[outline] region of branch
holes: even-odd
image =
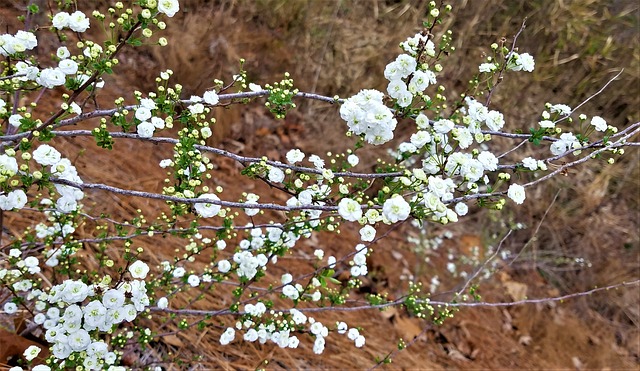
[[[488,94],[485,106],[488,107],[491,101],[493,93],[502,80],[503,79],[503,75],[509,60],[515,49],[517,40],[519,36],[524,30],[526,27],[526,22],[527,18],[525,17],[523,20],[520,28],[514,37],[514,39],[510,50],[505,57],[505,61],[500,70],[498,74],[497,82],[491,89]]]
[[[629,282],[624,282],[596,288],[586,291],[553,297],[534,299],[526,299],[509,302],[449,302],[425,300],[416,300],[416,303],[424,303],[432,306],[455,307],[507,307],[519,305],[554,302],[560,302],[571,299],[589,295],[602,291],[606,291],[623,287],[628,287],[640,284],[640,279]],[[401,305],[405,299],[404,298],[387,303],[372,305],[371,304],[349,307],[326,307],[304,308],[295,308],[302,312],[314,313],[323,312],[351,312],[376,309],[381,310],[390,307]],[[163,312],[167,313],[197,316],[226,315],[243,315],[247,313],[243,311],[219,310],[215,311],[207,310],[183,309],[161,309],[157,307],[148,307],[151,312]],[[289,313],[291,309],[273,309],[272,311],[278,313]]]
[[[611,83],[621,75],[624,70],[625,69],[621,69],[617,74],[606,83],[596,92],[587,98],[579,104],[572,110],[570,114],[560,119],[555,122],[556,123],[560,122],[568,118],[572,114],[574,113],[581,107],[596,96],[603,92]]]
[[[63,179],[51,179],[51,183],[65,185],[82,190],[89,189],[97,189],[110,192],[121,195],[160,200],[181,203],[188,203],[192,204],[201,203],[206,203],[218,205],[225,207],[255,209],[264,209],[281,211],[310,210],[319,210],[331,212],[338,210],[337,206],[314,205],[314,204],[299,206],[286,206],[270,203],[248,203],[224,201],[219,201],[210,199],[186,198],[165,195],[149,192],[124,189],[99,183],[78,183]]]
[[[221,149],[203,145],[195,145],[194,147],[203,152],[208,152],[229,158],[243,164],[264,162],[264,158],[243,156]],[[130,139],[156,143],[161,143],[178,144],[179,140],[167,137],[158,137],[144,138],[132,133],[114,132],[109,133],[113,138]],[[335,172],[333,176],[366,179],[372,179],[388,177],[396,177],[405,175],[405,172],[377,173],[359,173],[345,171],[347,172]],[[314,168],[290,165],[278,161],[268,160],[265,163],[272,166],[284,169],[311,174],[321,175],[323,171]],[[92,136],[92,132],[88,130],[69,130],[67,131],[52,131],[54,135],[61,137]],[[4,138],[5,137],[0,137],[0,141]]]
[[[16,73],[16,74],[5,76],[0,77],[0,81],[11,79],[13,79],[15,77],[19,77],[26,76],[26,73]]]
[[[75,90],[67,100],[68,103],[73,102],[77,99],[80,94],[96,81],[100,74],[97,70],[79,87]],[[36,128],[26,133],[26,138],[31,139],[34,131],[40,131],[44,128],[48,127],[54,123],[56,119],[66,113],[66,110],[61,109]],[[137,21],[123,38],[121,42],[116,45],[116,50],[109,54],[107,58],[114,58],[120,51],[135,31],[137,31],[141,23],[140,21]],[[0,145],[1,150],[2,145]]]
[[[506,240],[511,234],[513,231],[511,228],[500,241],[494,253],[487,259],[486,259],[482,265],[476,268],[474,273],[466,281],[461,289],[456,292],[454,296],[454,300],[459,297],[463,294],[474,279],[481,273],[488,263],[494,259],[498,254],[502,246]]]
[[[547,180],[569,168],[585,162],[597,155],[612,148],[616,148],[626,145],[625,140],[640,132],[640,122],[639,122],[624,130],[624,135],[615,142],[607,144],[607,145],[575,161],[564,164],[552,172],[536,180],[522,185],[523,187],[527,188]],[[443,203],[447,204],[460,202],[475,199],[492,197],[504,195],[508,191],[498,191],[500,192],[488,193],[479,193],[455,198],[448,201],[444,201]],[[561,158],[577,150],[571,150],[561,155],[551,158],[552,159]],[[629,134],[628,130],[634,128]]]

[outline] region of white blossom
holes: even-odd
[[[595,127],[596,130],[602,132],[606,131],[608,126],[606,122],[602,117],[598,116],[594,116],[591,120],[591,125]]]
[[[165,14],[169,17],[173,17],[179,10],[180,9],[178,0],[158,0],[158,12]]]
[[[77,11],[69,15],[68,22],[68,27],[72,30],[76,32],[85,32],[90,26],[90,22],[86,15],[80,11]]]
[[[203,202],[205,203],[197,203],[193,205],[197,213],[202,217],[207,218],[215,216],[220,212],[221,206],[216,204]],[[198,199],[203,199],[215,201],[221,201],[217,195],[209,193],[206,193],[199,196]]]
[[[362,228],[361,228],[359,232],[361,237],[361,240],[367,242],[371,242],[375,238],[376,232],[375,228],[374,228],[370,225],[366,225]]]
[[[40,75],[36,78],[36,82],[42,86],[50,89],[59,86],[64,85],[66,80],[65,75],[59,68],[46,68],[40,72]]]
[[[280,183],[285,179],[285,175],[283,171],[275,166],[271,166],[269,169],[268,176],[269,181],[276,183]]]
[[[347,162],[352,166],[354,166],[358,165],[359,161],[359,157],[354,154],[352,154],[347,157]]]
[[[394,223],[403,220],[407,219],[410,213],[411,209],[410,205],[400,195],[396,194],[384,202],[383,207],[383,215],[389,222]]]
[[[66,12],[60,12],[56,14],[55,14],[52,19],[52,23],[53,27],[59,30],[64,29],[62,28],[68,27],[70,15]]]
[[[227,260],[220,260],[217,265],[218,269],[220,273],[226,273],[230,270],[231,266],[230,262]]]
[[[537,170],[538,166],[538,164],[536,160],[530,157],[529,157],[522,159],[522,163],[524,167],[532,171],[533,171]]]
[[[338,212],[341,217],[348,221],[355,221],[359,220],[362,216],[362,210],[359,203],[357,201],[347,198],[343,198],[338,205]]]
[[[215,105],[219,103],[219,99],[218,95],[215,91],[211,90],[212,91],[207,91],[203,94],[203,98],[204,102],[210,105]]]
[[[144,121],[137,125],[137,134],[142,138],[149,138],[153,137],[153,134],[155,130],[155,126],[151,123],[147,121]]]
[[[130,271],[132,277],[138,279],[144,279],[149,271],[149,268],[147,264],[139,260],[138,260],[129,266],[129,273]]]
[[[161,297],[157,302],[157,304],[158,308],[162,309],[166,309],[168,306],[168,299],[165,297]]]
[[[303,160],[305,156],[303,152],[298,149],[293,149],[289,151],[288,151],[286,155],[287,160],[290,164],[294,164]]]
[[[522,204],[524,201],[526,197],[525,190],[521,185],[515,184],[511,184],[506,195],[510,198],[517,204]]]

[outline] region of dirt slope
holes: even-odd
[[[325,313],[317,317],[327,322],[342,320],[363,326],[368,344],[357,350],[347,338],[330,337],[324,355],[314,355],[308,342],[303,341],[299,350],[284,352],[276,346],[238,342],[221,348],[218,341],[222,326],[215,325],[203,331],[190,330],[161,337],[143,352],[131,352],[126,360],[136,364],[161,364],[168,369],[360,369],[374,367],[376,360],[393,353],[393,363],[381,367],[392,369],[638,369],[640,365],[639,295],[637,287],[597,293],[569,301],[504,307],[463,308],[441,326],[414,318],[399,310]],[[561,192],[538,190],[531,205],[510,212],[502,221],[489,212],[477,212],[452,230],[438,250],[420,251],[405,238],[418,232],[405,225],[377,244],[369,266],[374,267],[361,292],[350,299],[363,300],[365,292],[388,292],[391,299],[407,286],[409,275],[428,286],[436,274],[442,283],[433,300],[444,299],[464,281],[445,270],[450,254],[468,262],[461,265],[472,273],[489,255],[485,249],[496,246],[508,223],[524,223],[530,228],[514,233],[505,246],[517,259],[493,259],[495,273],[481,284],[479,293],[486,302],[502,302],[532,298],[552,297],[639,278],[639,151],[629,150],[627,158],[603,171],[585,166],[550,186]],[[398,51],[395,46],[418,29],[426,1],[183,1],[183,10],[168,27],[171,48],[125,54],[114,86],[99,99],[107,107],[120,94],[131,100],[129,86],[144,91],[153,87],[153,77],[163,68],[172,68],[188,93],[201,94],[214,78],[230,79],[240,57],[245,58],[250,77],[260,84],[277,80],[285,70],[290,72],[302,90],[346,96],[366,87],[385,88],[381,72]],[[639,120],[638,5],[627,2],[586,1],[581,4],[546,4],[540,1],[485,2],[460,1],[449,25],[461,44],[452,61],[461,67],[444,75],[447,82],[465,81],[490,43],[515,32],[523,17],[530,16],[520,48],[534,52],[538,70],[532,77],[533,82],[506,81],[495,104],[515,123],[535,117],[546,99],[574,105],[599,88],[614,68],[626,67],[624,78],[614,83],[606,95],[596,97],[587,109],[620,124]],[[287,150],[296,146],[316,153],[341,147],[344,131],[335,107],[304,102],[284,121],[275,121],[262,107],[219,109],[214,146],[248,155],[264,155],[281,160]],[[65,156],[84,151],[76,160],[79,173],[87,182],[108,179],[111,185],[159,191],[165,171],[153,165],[170,154],[170,147],[121,141],[113,152],[95,148],[90,138],[56,139]],[[349,251],[358,240],[357,231],[345,229],[338,239],[335,235],[309,240],[285,260],[292,270],[309,268],[305,260],[319,244],[329,251]],[[155,211],[149,202],[112,196],[104,203],[104,193],[89,193],[87,207],[116,216],[133,217],[140,208],[150,217]],[[261,189],[246,189],[237,164],[223,159],[213,159],[219,169],[215,181],[226,188],[256,192]],[[151,263],[174,256],[176,245],[168,238],[164,244],[152,244]],[[224,305],[224,287],[195,304],[193,308],[209,308]],[[30,223],[30,219],[13,214],[4,217],[7,228],[14,233]],[[0,7],[2,21],[10,24],[19,7],[4,3]],[[177,329],[175,322],[152,322],[159,333],[170,333]],[[399,338],[412,343],[407,350],[395,352]],[[362,160],[373,165],[379,153],[371,152]],[[89,260],[96,247],[88,245],[83,253]],[[433,227],[430,236],[442,236],[443,230]],[[543,218],[545,222],[536,235],[533,229]],[[576,264],[576,257],[591,264]]]

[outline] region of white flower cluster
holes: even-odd
[[[424,153],[423,168],[413,170],[410,177],[402,177],[397,180],[405,185],[418,184],[425,185],[412,200],[425,206],[431,214],[433,220],[443,223],[456,222],[459,216],[467,214],[468,208],[464,203],[458,203],[453,210],[448,208],[449,201],[453,199],[456,192],[478,192],[480,185],[489,182],[486,173],[498,170],[499,160],[492,152],[485,150],[474,150],[471,154],[459,150],[468,148],[475,142],[479,144],[484,142],[486,138],[482,131],[484,126],[493,131],[500,131],[505,124],[503,114],[494,110],[488,110],[484,105],[469,96],[465,100],[466,106],[461,109],[463,126],[456,126],[452,120],[442,119],[432,122],[421,112],[415,120],[419,130],[411,136],[410,142],[401,143],[398,147],[398,153]],[[402,208],[404,212],[400,218],[391,217],[385,214],[385,208],[383,205],[383,214],[387,220],[393,222],[406,219],[411,211],[408,203]],[[514,199],[518,201],[523,200],[524,188]],[[400,201],[402,198],[397,195],[390,200]],[[547,168],[542,163],[539,168]]]
[[[34,49],[38,44],[35,34],[27,31],[20,30],[14,35],[8,34],[4,34],[0,35],[0,56],[11,56],[17,53],[22,53],[26,51]]]
[[[347,331],[347,336],[350,340],[354,341],[354,345],[358,348],[360,348],[364,346],[366,340],[364,336],[360,334],[359,330],[355,328],[352,328]],[[339,328],[343,329],[346,328],[346,324],[343,323],[345,322],[342,322],[338,324]],[[339,330],[339,334],[342,330]]]
[[[54,148],[44,143],[32,152],[32,158],[39,164],[43,166],[51,166],[50,170],[53,178],[63,179],[79,183],[82,183],[75,168],[68,159],[62,158],[59,152]],[[77,209],[77,201],[83,198],[84,194],[81,190],[69,186],[56,184],[56,189],[60,195],[56,203],[57,210],[64,213],[67,213]],[[8,194],[0,194],[0,209],[4,210],[21,209],[26,205],[27,201],[26,193],[20,189],[10,191]],[[3,153],[0,157],[0,180],[4,180],[18,173],[18,167],[16,159]]]
[[[115,362],[117,357],[115,353],[108,351],[107,344],[99,340],[99,332],[109,332],[117,325],[125,321],[131,323],[149,304],[149,299],[147,295],[144,281],[140,280],[125,281],[114,289],[102,284],[87,285],[81,281],[73,280],[66,280],[61,284],[52,287],[48,294],[41,293],[39,297],[40,303],[36,302],[36,308],[45,307],[44,301],[48,302],[49,310],[40,313],[36,322],[41,323],[46,330],[45,336],[46,340],[53,344],[52,353],[57,359],[65,359],[76,352],[77,356],[84,355],[84,366],[88,369],[102,369],[101,362],[107,365],[111,365]],[[137,261],[129,267],[133,277],[145,278],[148,267],[144,263]]]
[[[11,190],[8,194],[0,194],[0,210],[7,210],[22,209],[26,205],[27,201],[27,197],[25,192],[21,189]]]
[[[193,117],[197,117],[205,112],[205,102],[207,105],[214,106],[219,103],[219,97],[215,91],[211,90],[204,93],[202,97],[193,95],[189,98],[190,104],[187,108]],[[209,132],[204,133],[203,137],[206,138],[211,136],[210,128],[206,128]]]
[[[137,125],[137,134],[143,138],[149,138],[153,136],[154,131],[164,129],[166,124],[165,120],[159,117],[153,116],[152,111],[158,108],[155,101],[149,98],[142,98],[140,101],[140,105],[136,108],[134,116],[141,122]]]
[[[30,61],[18,61],[15,65],[16,72],[20,81],[36,81],[39,85],[48,88],[65,85],[67,75],[77,75],[76,78],[80,83],[84,83],[90,76],[78,74],[79,67],[77,62],[70,58],[70,53],[66,47],[59,47],[55,55],[59,58],[58,66],[54,67],[45,68],[41,70],[36,66],[32,65]],[[4,56],[8,56],[35,48],[39,44],[34,33],[23,31],[18,31],[15,36],[7,34],[0,35],[0,55]],[[53,26],[58,29],[62,29],[68,27],[77,32],[85,32],[89,27],[89,20],[84,13],[77,11],[71,14],[64,12],[56,14],[53,18]],[[92,44],[92,46],[87,48],[84,53],[88,57],[92,57],[94,51],[102,52],[102,48],[96,44]],[[79,107],[74,103],[71,104],[75,104],[72,111],[78,111]],[[14,119],[13,125],[17,126]]]
[[[479,65],[479,72],[482,73],[490,73],[496,71],[498,67],[498,65],[494,63],[483,63]]]
[[[406,201],[405,201],[403,197],[398,194],[394,194],[394,195],[385,201],[383,205],[383,209],[382,214],[386,222],[391,223],[395,223],[407,219],[410,214],[411,210],[410,204]]]
[[[362,91],[346,100],[340,109],[341,118],[346,121],[349,128],[355,135],[364,135],[364,139],[370,144],[379,145],[387,142],[393,138],[393,132],[396,128],[397,122],[390,109],[383,104],[383,93],[376,90],[368,89]]]
[[[417,56],[418,51],[422,48],[426,54],[431,57],[435,57],[435,44],[430,40],[428,36],[419,33],[410,38],[400,44],[400,48],[412,56]]]
[[[51,367],[47,366],[48,365],[38,364],[40,365],[36,365],[30,368],[31,371],[51,371]],[[15,366],[8,369],[10,371],[23,371],[23,368],[19,366]],[[111,370],[111,369],[112,368],[108,369]]]
[[[328,335],[328,328],[320,322],[315,320],[315,319],[311,317],[307,320],[310,324],[310,333],[316,336],[313,347],[313,352],[316,354],[323,354],[326,342],[325,339]]]
[[[555,118],[556,120],[560,117],[566,117],[570,115],[572,111],[570,107],[563,104],[559,104],[553,105],[547,104],[548,110],[543,111],[541,116],[542,120],[538,123],[541,128],[550,129],[555,128],[556,123]],[[554,117],[551,115],[554,114]]]
[[[287,161],[292,165],[305,159],[305,155],[301,150],[297,149],[293,149],[289,151],[288,151],[286,155]]]
[[[385,67],[384,76],[389,82],[387,89],[388,95],[395,99],[400,107],[407,107],[412,103],[414,95],[420,95],[427,87],[436,83],[436,76],[434,72],[429,70],[424,66],[418,66],[415,57],[405,54],[401,54],[394,61],[390,63]]]
[[[321,184],[311,186],[304,190],[300,191],[297,195],[292,197],[287,200],[286,205],[292,207],[297,207],[311,205],[317,205],[322,206],[326,204],[324,200],[328,197],[331,190],[329,186]],[[303,236],[310,237],[310,228],[318,227],[320,220],[321,210],[307,209],[303,209],[299,215],[291,216],[296,222],[297,220],[296,227],[301,228],[299,235]],[[300,237],[296,237],[293,241],[294,243]],[[289,240],[290,240],[294,237],[288,236]]]
[[[203,100],[201,97],[197,96],[191,96],[189,100],[190,100],[191,103],[187,108],[190,112],[192,116],[196,116],[201,114],[204,113],[205,107],[203,103],[202,104]]]
[[[522,161],[523,166],[531,171],[540,170],[546,171],[547,167],[543,160],[536,160],[530,157],[525,157]]]
[[[570,115],[572,111],[571,107],[568,106],[564,104],[555,104],[550,107],[549,110],[552,113],[557,113],[557,114],[562,116],[566,116]]]
[[[282,291],[283,295],[292,300],[297,300],[300,296],[300,292],[304,290],[303,289],[302,285],[298,284],[288,284],[284,286],[283,285]]]
[[[66,28],[70,28],[73,32],[85,32],[90,26],[90,21],[82,11],[76,11],[70,14],[66,12],[60,12],[53,16],[52,21],[53,27],[59,30]]]
[[[268,259],[265,254],[259,254],[255,256],[249,251],[241,251],[233,254],[233,261],[238,264],[237,270],[236,271],[239,277],[244,277],[248,279],[252,279],[255,276],[259,269],[266,269],[266,265],[268,261]]]
[[[595,129],[596,131],[605,132],[608,128],[608,126],[606,122],[602,117],[598,116],[594,116],[591,120],[591,124]]]
[[[428,190],[422,194],[423,201],[426,208],[432,212],[432,219],[443,222],[456,222],[458,219],[458,215],[464,215],[468,211],[464,204],[459,204],[455,206],[455,211],[448,208],[444,202],[454,198],[452,193],[455,189],[455,186],[451,178],[444,179],[438,176],[430,176],[428,183]]]
[[[236,264],[234,270],[239,276],[248,279],[253,279],[259,270],[265,270],[268,262],[267,254],[272,251],[276,251],[284,248],[288,249],[294,246],[300,235],[290,231],[285,231],[280,227],[273,226],[264,228],[251,228],[249,232],[249,237],[240,241],[238,245],[240,251],[235,252],[232,259]],[[218,271],[223,274],[231,271],[232,263],[228,260],[220,260],[217,264]],[[178,278],[183,276],[185,272],[184,268],[178,267],[173,271],[173,276]],[[227,247],[225,241],[218,241],[216,245],[220,251]],[[170,269],[170,265],[167,261],[165,265],[165,269]],[[272,262],[277,262],[277,257],[273,256]],[[260,249],[261,253],[255,253]]]
[[[33,256],[29,256],[24,259],[21,259],[22,252],[18,249],[11,249],[9,255],[11,257],[18,259],[14,265],[19,269],[27,272],[32,275],[40,272],[41,270],[39,266],[39,262],[38,258]]]
[[[501,131],[505,124],[504,115],[469,97],[465,97],[464,107],[447,118],[439,110],[442,106],[426,104],[439,115],[432,120],[418,110],[414,100],[429,103],[424,91],[437,82],[436,73],[443,69],[435,58],[436,48],[428,32],[416,34],[400,44],[403,53],[384,68],[388,96],[377,90],[363,90],[345,101],[340,108],[341,118],[346,121],[351,133],[370,144],[379,145],[393,140],[398,117],[415,118],[417,129],[394,153],[403,172],[401,176],[385,179],[384,200],[364,198],[361,188],[338,174],[350,167],[336,155],[338,161],[293,149],[285,155],[291,166],[308,160],[314,167],[311,171],[266,161],[256,164],[262,177],[273,183],[285,183],[290,196],[285,205],[296,210],[286,213],[286,223],[261,227],[233,224],[232,228],[244,231],[246,238],[230,236],[236,245],[228,256],[200,273],[165,261],[160,264],[170,285],[187,289],[220,279],[234,279],[242,284],[261,277],[269,262],[276,263],[279,256],[296,245],[300,238],[310,238],[315,230],[333,230],[342,224],[329,214],[323,221],[323,211],[309,208],[334,204],[332,199],[339,199],[336,212],[343,220],[359,223],[361,243],[341,263],[349,259],[350,284],[368,274],[366,243],[376,240],[376,223],[398,223],[415,216],[420,219],[425,215],[440,223],[454,222],[469,211],[464,196],[486,191],[504,194],[519,205],[526,199],[525,186],[510,184],[507,191],[499,192],[489,187],[489,176],[500,168],[499,160],[486,145],[494,133]],[[118,356],[105,341],[125,322],[133,321],[151,305],[145,282],[150,267],[140,260],[128,265],[129,278],[121,275],[115,285],[108,276],[99,281],[97,272],[86,273],[91,281],[76,279],[72,272],[43,289],[43,280],[31,279],[28,275],[41,275],[43,266],[55,267],[75,253],[79,245],[70,236],[81,223],[75,220],[83,192],[73,187],[55,184],[58,195],[40,201],[47,219],[31,230],[46,246],[38,258],[18,249],[9,249],[10,269],[0,269],[0,282],[20,296],[3,304],[6,314],[17,313],[21,304],[35,314],[32,322],[45,328],[53,357],[62,360],[72,357],[87,370],[113,368]],[[326,276],[314,276],[306,284],[307,274],[294,279],[292,273],[284,273],[272,293],[292,305],[282,312],[269,311],[272,300],[260,297],[264,302],[246,303],[235,326],[226,328],[220,335],[220,345],[231,344],[242,331],[244,341],[265,343],[269,340],[282,348],[297,348],[300,342],[295,332],[312,336],[314,353],[323,354],[330,328],[292,307],[301,302],[325,304],[324,292],[332,294],[331,288],[324,288]],[[56,49],[57,66],[46,68],[32,60],[15,62],[16,81],[34,81],[47,89],[63,85],[68,81],[83,83],[96,73],[95,65],[114,52],[113,45],[100,45],[88,40],[82,40],[82,54],[74,58],[66,47]],[[198,150],[192,148],[187,151],[176,150],[173,158],[160,161],[161,168],[174,167],[179,181],[187,179],[191,189],[176,192],[179,196],[204,202],[194,202],[192,210],[201,218],[225,218],[225,227],[233,218],[220,204],[221,186],[211,191],[196,181],[211,167]],[[152,92],[144,99],[141,92],[134,92],[138,103],[133,110],[138,138],[152,138],[157,129],[172,128],[174,114],[166,108],[179,94],[160,97]],[[23,153],[23,160],[36,162],[42,170],[50,170],[51,178],[82,183],[75,167],[53,147],[44,143],[31,153]],[[183,117],[200,126],[220,101],[217,91],[209,90],[198,96],[190,96]],[[14,35],[0,35],[0,56],[11,56],[35,48],[39,42],[34,33],[20,31]],[[572,114],[570,106],[548,104],[539,124],[545,135],[559,135],[562,131],[554,126]],[[53,29],[85,32],[91,25],[85,13],[77,11],[73,13],[59,12],[52,17]],[[143,20],[161,14],[172,17],[180,10],[178,0],[151,0],[141,2]],[[552,154],[578,153],[586,141],[583,136],[565,133],[551,144]],[[0,193],[0,210],[22,209],[28,201],[24,190],[4,188]],[[29,164],[19,166],[14,154],[8,151],[0,156],[0,183],[23,173]],[[514,52],[507,56],[506,70],[532,72],[536,63],[530,54]],[[215,243],[196,232],[185,249],[197,255],[200,245],[224,250],[228,243],[221,239]],[[0,113],[14,129],[26,124],[28,116],[22,109],[10,115],[5,101],[0,99]],[[359,330],[339,321],[334,330],[345,335],[358,347],[364,346],[366,340]],[[260,213],[259,195],[243,193],[245,215],[252,217]],[[518,170],[546,170],[546,162],[527,157],[519,165],[502,167]],[[602,117],[594,116],[584,132],[613,130]],[[210,138],[213,133],[206,124],[187,133],[197,140]],[[477,68],[481,73],[491,74],[503,66],[489,58]],[[316,274],[320,273],[325,250],[318,248],[313,252]],[[468,273],[459,271],[450,253],[447,268],[453,275],[464,277]],[[353,168],[361,159],[349,150],[343,158]],[[61,106],[68,113],[81,114],[82,110],[76,102]],[[36,358],[40,349],[32,346],[23,353],[27,361]],[[159,309],[169,308],[169,298],[161,297],[156,302]],[[335,269],[336,257],[328,255],[325,268]],[[246,73],[232,77],[246,89]],[[439,286],[439,279],[436,275],[431,282],[431,292]],[[259,85],[249,83],[249,91],[263,91]],[[172,71],[160,74],[162,80],[168,80]],[[385,104],[391,96],[395,112]],[[256,299],[252,286],[248,286],[249,297]],[[506,172],[499,175],[501,181],[510,179]],[[164,30],[164,21],[151,23]],[[430,14],[436,18],[440,10],[433,8]],[[163,286],[162,291],[170,297],[174,294]],[[195,262],[195,257],[190,255],[184,261]],[[110,267],[113,261],[100,261]],[[115,104],[121,108],[125,98]],[[437,101],[446,101],[439,93]],[[216,79],[215,86],[225,86]]]
[[[321,354],[325,351],[326,338],[329,334],[329,330],[324,324],[312,317],[308,317],[300,310],[293,308],[287,313],[275,313],[289,319],[285,321],[268,321],[268,323],[260,323],[256,325],[255,319],[259,319],[267,312],[265,305],[259,302],[255,305],[249,304],[245,306],[245,311],[247,315],[243,321],[237,321],[235,328],[229,327],[221,334],[219,342],[223,345],[227,345],[235,339],[236,334],[236,330],[246,329],[243,338],[246,341],[253,342],[257,341],[261,344],[271,341],[282,348],[298,348],[300,341],[297,336],[291,334],[294,331],[299,331],[304,328],[308,328],[308,333],[314,337],[313,350],[315,354]],[[340,334],[347,334],[348,338],[354,341],[356,347],[362,347],[365,343],[365,339],[356,328],[349,329],[346,323],[339,321],[336,325],[336,331]]]
[[[576,151],[583,147],[574,134],[570,133],[562,133],[559,139],[553,142],[550,147],[550,151],[557,156],[563,154],[568,151]],[[579,153],[574,152],[575,155]]]
[[[72,355],[83,362],[84,367],[89,370],[100,369],[105,365],[113,365],[117,359],[117,355],[111,351],[106,343],[100,340],[100,333],[109,333],[120,323],[133,321],[149,304],[145,282],[137,279],[122,282],[116,288],[110,288],[104,279],[99,283],[89,285],[79,280],[68,279],[53,287],[47,292],[34,288],[31,279],[19,279],[25,274],[37,274],[40,270],[38,259],[34,257],[20,258],[20,249],[11,249],[10,256],[18,259],[14,265],[19,269],[10,271],[4,269],[0,270],[0,280],[10,283],[13,276],[14,281],[11,285],[16,292],[26,292],[26,300],[35,300],[33,321],[45,329],[45,339],[52,344],[51,351],[53,356],[60,360],[66,359]],[[144,279],[148,271],[148,266],[140,261],[136,261],[129,268],[132,277]],[[17,306],[10,301],[3,306],[6,313],[11,314],[17,312]]]
[[[268,341],[270,341],[282,348],[297,348],[299,344],[299,339],[294,334],[292,337],[290,328],[278,329],[274,323],[266,324],[262,323],[256,326],[251,320],[247,320],[242,323],[238,323],[238,329],[242,329],[242,326],[248,327],[255,326],[255,328],[249,328],[243,336],[244,341],[253,342],[257,341],[264,345]],[[226,345],[234,340],[236,329],[229,327],[222,334],[220,338],[221,345]]]
[[[465,101],[467,107],[465,121],[467,123],[469,131],[473,134],[479,133],[483,122],[491,131],[500,131],[503,127],[505,123],[504,117],[501,112],[493,110],[488,110],[486,106],[474,99],[466,96]]]
[[[507,66],[508,69],[514,71],[519,71],[532,72],[535,67],[535,62],[533,56],[527,53],[520,54],[516,52],[512,52],[508,59]]]
[[[31,65],[31,62],[27,61],[20,61],[15,64],[16,73],[19,75],[18,80],[23,81],[36,81],[38,78],[40,72],[38,67]],[[17,126],[13,122],[12,125]]]
[[[74,255],[77,250],[64,244],[62,246],[56,247],[51,248],[45,251],[45,256],[47,259],[44,264],[50,267],[55,267],[59,265],[59,259],[62,255],[68,257]],[[60,235],[57,239],[59,243],[62,238]],[[64,234],[64,225],[62,231]],[[69,224],[65,224],[66,227]],[[67,230],[70,228],[66,228]]]
[[[249,193],[246,197],[245,204],[257,205],[259,200],[260,196],[253,193]],[[249,216],[253,216],[257,215],[260,211],[260,209],[258,208],[248,207],[250,208],[245,208],[242,210],[246,213],[245,214]]]
[[[279,168],[274,166],[270,166],[269,169],[267,177],[270,182],[278,183],[282,183],[284,181],[285,177],[285,173]]]
[[[569,116],[574,112],[569,106],[562,104],[558,104],[552,105],[547,103],[545,112],[544,110],[541,116],[542,120],[538,122],[539,126],[544,129],[556,129],[558,133],[562,130],[556,128],[556,124]],[[550,146],[551,153],[556,156],[562,155],[568,151],[573,151],[573,155],[580,155],[580,150],[584,144],[579,141],[575,134],[569,132],[565,132],[560,135],[559,139],[555,140]],[[603,118],[599,116],[592,116],[590,123],[591,129],[600,132],[605,132],[608,130],[615,130],[615,128],[609,126]],[[587,115],[581,114],[579,118],[581,123],[587,120]],[[524,166],[534,171],[533,164],[530,162]]]
[[[366,276],[368,272],[367,263],[366,259],[368,251],[364,244],[359,244],[355,246],[356,254],[351,262],[352,266],[350,270],[351,276],[355,277],[362,276]]]
[[[84,183],[79,176],[76,169],[67,158],[63,158],[59,152],[54,148],[46,144],[42,144],[32,153],[33,159],[39,164],[43,166],[50,166],[51,174],[52,178],[62,179],[78,183]],[[78,208],[78,201],[84,197],[84,193],[79,189],[66,185],[56,184],[55,186],[57,191],[60,195],[56,202],[56,208],[59,212],[66,213],[72,212]]]
[[[370,242],[374,240],[377,232],[375,228],[370,225],[366,225],[360,229],[359,233],[361,237],[361,240],[365,242]]]

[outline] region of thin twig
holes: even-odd
[[[554,302],[561,302],[566,300],[590,295],[598,292],[621,288],[622,287],[629,287],[640,284],[640,279],[632,281],[614,284],[603,287],[597,287],[586,291],[559,296],[533,299],[524,299],[515,301],[507,302],[448,302],[416,299],[416,303],[445,307],[508,307],[520,305],[531,304]],[[371,304],[349,307],[325,307],[303,308],[295,308],[302,312],[314,313],[323,312],[352,312],[366,310],[382,310],[389,307],[397,306],[403,304],[405,299],[401,299],[382,304]],[[156,307],[148,307],[151,312],[162,312],[176,314],[198,316],[225,315],[233,315],[235,316],[247,314],[243,311],[221,310],[212,311],[208,310],[182,309],[163,309]],[[289,313],[290,309],[272,309],[276,313]]]
[[[511,48],[505,58],[505,62],[499,71],[496,83],[489,91],[485,105],[487,107],[489,106],[493,93],[502,80],[504,72],[505,72],[507,64],[513,53],[516,47],[516,43],[519,36],[524,30],[526,27],[526,22],[527,18],[525,17],[523,20],[520,28],[514,37]]]
[[[477,268],[470,278],[467,279],[463,286],[454,296],[454,300],[460,297],[466,290],[472,281],[483,271],[487,264],[495,258],[499,253],[502,246],[506,240],[511,234],[514,231],[510,229],[500,241],[494,253],[487,259],[484,262],[481,266]]]

